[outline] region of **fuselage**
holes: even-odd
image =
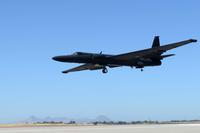
[[[92,53],[77,52],[71,55],[66,55],[53,57],[54,60],[61,62],[78,63],[89,63],[94,64],[107,65],[111,65],[128,66],[135,66],[139,68],[141,67],[148,66],[154,66],[161,65],[161,61],[160,60],[150,59],[142,59],[142,58],[135,60],[137,59],[129,60],[118,60],[110,58],[111,57],[115,55],[100,54]]]

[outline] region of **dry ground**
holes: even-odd
[[[0,128],[0,133],[200,133],[200,124],[170,124],[168,125],[131,125],[117,126],[119,125],[113,126],[61,126],[48,126],[50,125],[44,126],[33,126],[17,125],[19,126],[14,125],[5,127],[5,126]]]

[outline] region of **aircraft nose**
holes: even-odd
[[[61,62],[70,62],[74,60],[74,56],[68,55],[64,55],[62,56],[56,56],[52,58],[53,60]]]
[[[56,56],[52,58],[52,59],[56,61],[59,61],[63,58],[60,56]]]

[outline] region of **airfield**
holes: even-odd
[[[114,126],[114,125],[107,126],[103,125],[95,126],[87,126],[89,125],[83,126],[32,126],[27,126],[29,127],[23,126],[4,127],[0,127],[0,133],[174,133],[172,132],[179,133],[199,133],[200,131],[200,124],[165,124],[163,125],[118,125]]]

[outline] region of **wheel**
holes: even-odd
[[[141,69],[141,72],[143,72],[143,69]]]
[[[105,75],[106,72],[107,74],[108,72],[107,68],[103,68],[102,71]]]

